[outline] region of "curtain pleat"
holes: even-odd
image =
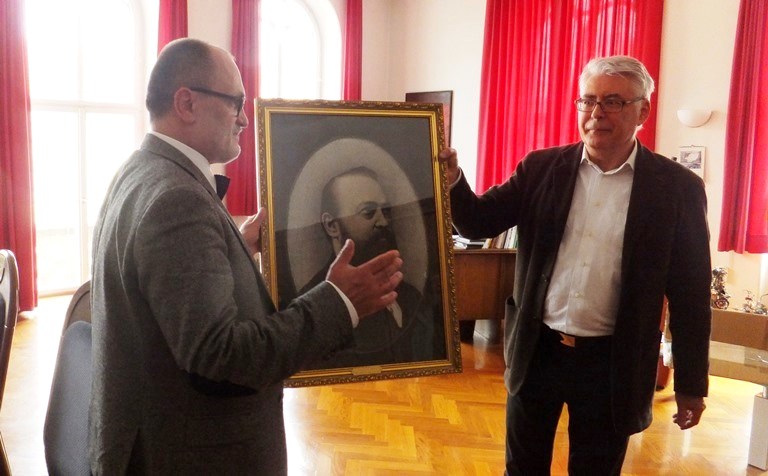
[[[246,95],[249,100],[245,103],[244,111],[249,120],[249,125],[240,135],[241,154],[236,160],[227,164],[226,171],[231,180],[226,199],[227,209],[234,215],[251,215],[257,212],[258,206],[257,161],[255,129],[254,100],[258,95],[259,89],[258,66],[258,22],[259,0],[232,0],[232,52],[241,73]]]
[[[159,7],[158,36],[157,50],[158,54],[167,43],[179,38],[183,38],[188,36],[188,17],[187,0],[160,0]]]
[[[620,54],[636,57],[646,65],[652,77],[658,81],[663,0],[530,0],[522,1],[488,0],[486,6],[485,31],[482,66],[476,190],[481,192],[493,185],[506,180],[526,153],[534,149],[555,146],[579,140],[576,111],[573,102],[578,96],[578,77],[584,65],[593,57]],[[655,147],[656,100],[653,96],[651,115],[638,135],[643,145]]]
[[[12,250],[17,258],[19,269],[19,301],[21,310],[32,310],[37,306],[36,263],[31,148],[29,87],[26,43],[24,35],[24,0],[5,0],[0,3],[0,248]]]
[[[346,5],[346,17],[345,26],[343,34],[343,50],[342,99],[347,100],[361,100],[362,67],[362,0],[347,0]]]
[[[741,0],[736,35],[726,130],[722,216],[717,250],[756,253],[768,253],[768,126],[768,24],[768,0]]]

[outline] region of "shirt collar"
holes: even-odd
[[[598,171],[607,175],[614,174],[618,173],[626,168],[628,168],[633,171],[635,167],[637,153],[638,149],[638,145],[637,140],[635,140],[633,148],[631,152],[626,161],[616,168],[606,172],[604,172],[593,162],[589,158],[588,153],[586,147],[583,147],[581,163],[587,163]]]
[[[210,164],[204,156],[192,148],[176,139],[155,131],[150,131],[149,133],[166,142],[177,149],[189,159],[203,174],[213,189],[216,190],[216,184],[214,176],[210,168]]]

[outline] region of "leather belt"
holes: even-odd
[[[590,348],[606,346],[610,343],[612,337],[611,335],[603,336],[589,336],[591,337],[576,336],[560,332],[552,329],[546,325],[542,325],[542,331],[548,340],[555,342],[567,347],[574,348]]]

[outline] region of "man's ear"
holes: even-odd
[[[194,99],[193,92],[187,88],[182,87],[177,90],[174,95],[173,107],[176,114],[183,122],[189,123],[195,121],[196,109],[197,105]]]
[[[647,99],[643,99],[642,102],[639,120],[637,125],[639,126],[643,124],[649,117],[651,108],[650,103]]]
[[[324,212],[321,216],[321,224],[327,235],[332,238],[340,238],[340,231],[338,223],[330,213]]]

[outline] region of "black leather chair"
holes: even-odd
[[[15,256],[10,250],[0,250],[0,320],[3,326],[0,341],[0,409],[2,404],[12,345],[18,314],[18,290],[19,286],[18,275],[18,269]],[[2,461],[0,461],[0,474],[11,475],[10,465],[2,438],[2,434],[0,431],[0,451],[2,451]]]
[[[43,436],[47,468],[50,475],[90,475],[88,451],[89,411],[92,375],[90,307],[89,295],[90,289],[88,281],[74,294],[65,319],[65,325],[58,352],[44,428]]]
[[[74,294],[67,309],[63,326],[62,335],[73,322],[80,321],[91,322],[90,289],[90,281],[87,281],[80,286]]]

